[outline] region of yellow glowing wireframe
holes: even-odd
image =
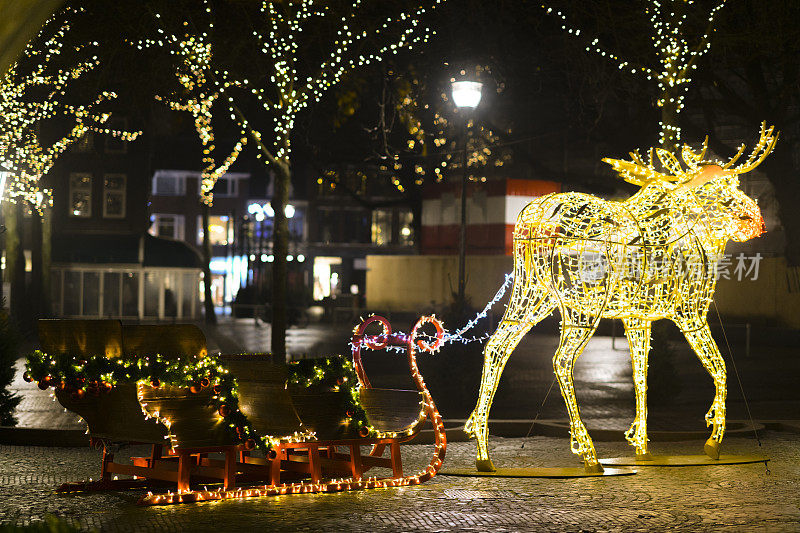
[[[602,318],[622,319],[631,350],[637,414],[625,436],[640,457],[648,454],[646,423],[646,383],[651,321],[667,318],[675,322],[714,381],[716,394],[705,419],[713,429],[704,449],[709,456],[717,459],[725,428],[726,368],[722,357],[710,333],[706,317],[714,293],[716,264],[728,240],[744,241],[762,234],[764,227],[758,204],[739,189],[738,175],[754,169],[771,152],[779,134],[762,123],[760,139],[745,163],[733,166],[744,152],[744,145],[728,163],[704,160],[707,142],[698,153],[684,145],[681,154],[683,164],[671,153],[662,149],[650,150],[646,160],[634,151],[631,161],[605,159],[623,178],[642,188],[626,201],[606,201],[590,195],[571,192],[544,196],[529,203],[518,216],[514,231],[515,278],[512,294],[502,322],[487,343],[479,400],[464,429],[477,440],[477,470],[494,471],[487,449],[487,418],[504,366],[525,332],[558,308],[562,316],[560,342],[552,364],[570,416],[571,451],[583,457],[587,471],[602,471],[591,439],[580,416],[573,385],[573,366]]]

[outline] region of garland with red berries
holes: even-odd
[[[38,350],[28,356],[23,377],[28,382],[36,381],[42,391],[50,388],[69,393],[73,400],[80,400],[88,396],[96,397],[111,391],[117,383],[141,383],[154,387],[165,385],[188,388],[191,393],[197,393],[211,386],[213,392],[210,402],[214,409],[225,419],[231,438],[249,449],[259,448],[270,456],[275,437],[259,435],[244,413],[239,410],[237,382],[217,356],[209,355],[202,358],[165,358],[160,355],[111,359],[106,357],[77,357],[67,354],[50,355]],[[343,355],[318,359],[303,360],[288,365],[288,380],[290,384],[307,387],[322,386],[346,393],[347,416],[364,437],[375,433],[359,401],[357,376],[352,362]]]

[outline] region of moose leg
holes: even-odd
[[[647,429],[647,383],[648,355],[650,347],[650,341],[651,321],[630,318],[624,320],[625,330],[629,345],[632,363],[633,377],[636,401],[636,412],[634,420],[629,430],[625,432],[625,438],[635,448],[637,459],[649,459]]]
[[[583,457],[586,469],[590,472],[602,472],[603,468],[598,461],[591,437],[581,419],[573,384],[573,376],[574,364],[595,330],[597,321],[596,320],[590,325],[562,325],[560,344],[553,361],[553,365],[568,412],[570,419],[571,447],[572,452]]]
[[[718,459],[720,445],[724,435],[726,420],[726,366],[718,347],[711,334],[707,321],[701,321],[681,322],[679,326],[687,340],[705,368],[712,377],[715,387],[715,396],[712,404],[705,417],[707,425],[713,426],[711,437],[705,443],[704,452],[713,459]]]
[[[477,448],[476,467],[478,471],[495,471],[488,452],[488,417],[499,380],[507,360],[523,336],[530,328],[552,312],[554,307],[549,301],[543,289],[536,286],[531,270],[529,243],[518,243],[515,257],[524,256],[524,261],[517,261],[514,284],[509,305],[499,326],[488,342],[484,352],[484,359],[479,398],[475,409],[465,424],[464,431],[471,437],[476,438]]]
[[[537,301],[532,307],[530,316],[523,315],[522,320],[513,320],[508,317],[513,308],[511,305],[499,327],[489,340],[484,351],[484,362],[479,397],[476,407],[465,425],[464,431],[476,439],[477,447],[476,467],[478,471],[496,471],[490,459],[488,451],[488,417],[496,390],[505,365],[512,352],[525,334],[537,323],[552,312],[553,308],[545,298]]]
[[[532,323],[513,321],[504,318],[499,327],[489,340],[484,351],[484,362],[478,402],[475,409],[469,418],[465,425],[464,431],[472,437],[476,438],[477,448],[476,467],[478,471],[496,471],[490,459],[488,451],[488,416],[491,406],[502,372],[507,361],[516,346],[527,331],[531,329]]]

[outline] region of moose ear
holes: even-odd
[[[693,189],[698,187],[721,176],[725,176],[729,173],[719,165],[713,164],[711,165],[706,165],[701,169],[688,181],[682,184],[677,190],[682,191]]]

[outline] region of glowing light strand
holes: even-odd
[[[648,455],[646,420],[646,379],[651,321],[666,318],[675,322],[714,381],[715,397],[704,419],[713,430],[705,445],[706,454],[717,459],[725,428],[726,367],[708,327],[707,315],[716,284],[716,258],[720,257],[728,240],[744,241],[762,234],[764,226],[758,205],[739,189],[738,175],[756,168],[772,150],[778,137],[773,128],[762,124],[760,139],[744,163],[734,166],[744,150],[725,163],[704,161],[705,147],[696,153],[685,145],[681,153],[683,164],[674,155],[662,150],[646,162],[635,152],[631,161],[605,159],[622,177],[640,185],[641,189],[626,201],[607,201],[585,194],[571,192],[544,196],[528,204],[520,213],[514,231],[515,282],[505,316],[486,346],[479,400],[464,429],[477,439],[477,469],[494,471],[488,452],[487,418],[504,366],[524,333],[558,308],[561,315],[561,339],[552,363],[569,413],[572,451],[582,456],[589,471],[601,471],[594,447],[580,415],[573,384],[573,365],[603,317],[623,320],[631,349],[636,397],[636,418],[625,436],[638,455]]]
[[[251,87],[250,91],[267,111],[273,123],[272,147],[275,161],[288,162],[291,150],[290,136],[297,114],[310,104],[319,101],[327,90],[338,83],[344,75],[358,67],[381,61],[385,55],[393,55],[402,49],[412,49],[428,40],[435,32],[419,23],[426,13],[446,0],[433,0],[430,6],[424,5],[392,17],[388,17],[371,32],[356,28],[359,24],[361,0],[352,3],[350,11],[339,17],[327,6],[314,0],[302,0],[298,2],[279,5],[273,2],[262,1],[261,11],[269,29],[266,36],[254,31],[254,36],[262,42],[261,51],[273,63],[273,71],[269,77],[270,87],[278,94],[275,102],[269,97],[266,89]],[[338,28],[327,56],[306,77],[301,78],[297,56],[301,48],[301,37],[308,32],[307,24],[311,19],[327,19]],[[352,50],[367,37],[381,37],[393,30],[405,26],[399,35],[372,52],[356,53]],[[232,96],[227,95],[232,114],[236,108]],[[246,125],[256,132],[262,131],[251,124]],[[260,141],[263,133],[256,133]]]
[[[673,109],[676,116],[665,122],[663,118],[659,123],[661,146],[671,149],[680,143],[682,131],[676,120],[684,106],[684,101],[698,60],[710,50],[711,43],[710,38],[715,29],[714,24],[716,16],[725,5],[726,0],[720,0],[710,11],[707,17],[707,28],[698,39],[693,39],[694,44],[685,36],[684,27],[690,8],[695,2],[680,0],[648,0],[648,6],[644,13],[648,14],[653,34],[651,38],[658,60],[659,66],[655,68],[635,64],[623,59],[601,46],[598,38],[594,38],[585,46],[585,50],[615,62],[619,70],[629,70],[632,74],[641,75],[649,81],[656,81],[659,96],[656,103],[658,107]],[[570,25],[565,14],[545,4],[541,4],[542,9],[559,19],[561,23],[561,29],[576,37],[580,37],[582,32]]]
[[[201,202],[209,206],[213,204],[213,189],[220,177],[224,175],[235,162],[248,141],[247,131],[244,125],[240,125],[239,137],[229,154],[218,164],[214,155],[216,147],[213,125],[213,106],[220,98],[225,88],[240,84],[224,80],[222,85],[217,80],[218,71],[213,70],[212,65],[213,54],[209,34],[213,29],[213,22],[208,22],[208,30],[194,34],[186,33],[180,37],[165,31],[160,25],[157,29],[166,41],[144,40],[135,44],[139,49],[157,46],[168,50],[176,59],[175,76],[183,89],[182,93],[175,93],[169,96],[156,96],[157,100],[164,101],[172,110],[189,112],[194,118],[195,129],[203,147],[202,170],[200,184]],[[204,1],[207,13],[211,12],[209,4]],[[161,15],[156,12],[155,19],[160,21]]]
[[[463,326],[454,332],[445,330],[441,342],[442,345],[458,342],[465,344],[469,343],[482,341],[488,338],[489,334],[479,336],[465,337],[464,334],[476,326],[483,320],[487,318],[489,310],[504,297],[505,293],[513,282],[513,273],[505,274],[505,280],[492,299],[471,319]],[[367,341],[366,339],[355,335],[350,342],[351,349],[366,346]],[[401,352],[405,348],[400,345],[388,345],[383,349]],[[432,340],[436,337],[420,332],[418,332],[417,337],[427,340]],[[402,332],[397,332],[393,334],[399,337],[408,337],[409,334]],[[369,315],[368,319],[376,315]],[[365,319],[362,317],[362,324]]]
[[[98,56],[79,61],[69,69],[58,68],[55,63],[67,50],[63,42],[72,26],[67,20],[54,29],[56,17],[52,17],[24,50],[22,59],[13,65],[0,79],[0,166],[10,173],[6,195],[11,202],[23,201],[39,212],[52,204],[52,191],[39,187],[40,179],[48,173],[59,156],[71,145],[90,131],[113,136],[126,141],[133,141],[142,133],[118,130],[102,126],[111,118],[111,113],[95,111],[95,108],[105,101],[116,98],[117,94],[104,90],[93,101],[83,105],[71,105],[63,102],[72,83],[99,64]],[[39,129],[43,123],[59,116],[67,116],[75,123],[67,134],[47,145],[43,145]],[[97,41],[72,48],[68,52],[79,54],[98,47]],[[71,16],[82,13],[84,9],[67,9],[62,13]],[[30,71],[23,74],[23,68]]]

